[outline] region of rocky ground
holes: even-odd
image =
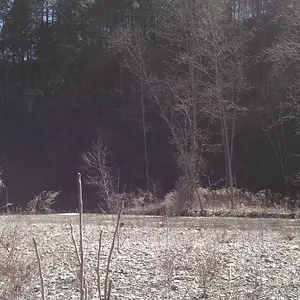
[[[123,220],[124,224],[119,233],[110,272],[113,283],[111,299],[243,299],[300,299],[300,220],[213,218],[175,218],[126,216]],[[52,300],[79,299],[78,264],[71,238],[70,221],[74,224],[75,235],[78,239],[78,218],[74,215],[49,215],[45,216],[0,216],[0,299],[41,299],[41,287],[32,237],[36,238],[41,258],[47,299]],[[103,280],[108,251],[115,224],[117,218],[112,216],[84,215],[85,266],[88,279],[89,299],[98,299],[96,270],[99,233],[103,230],[103,244],[101,258],[101,272]]]

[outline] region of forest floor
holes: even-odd
[[[110,275],[113,280],[111,299],[209,299],[299,299],[300,291],[300,219],[261,219],[208,217],[204,218],[190,217],[163,217],[129,216],[122,216],[122,226],[119,232],[110,270]],[[79,240],[78,214],[55,214],[51,215],[5,215],[0,217],[0,299],[32,300],[41,299],[41,287],[32,237],[36,239],[41,258],[41,263],[44,279],[46,299],[51,300],[79,299],[78,263],[71,237],[70,223],[74,224],[75,238]],[[103,281],[107,257],[116,221],[116,216],[108,215],[84,214],[84,225],[85,266],[88,279],[89,299],[98,299],[96,270],[99,233],[103,229],[103,237],[100,268]]]

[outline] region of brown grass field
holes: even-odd
[[[299,299],[300,291],[300,219],[261,219],[209,217],[205,218],[193,217],[156,217],[123,215],[117,236],[109,273],[112,283],[111,299],[255,299]],[[80,299],[80,284],[79,265],[71,236],[70,223],[74,225],[75,237],[79,244],[78,214],[51,214],[47,215],[4,215],[0,217],[0,299],[22,299],[31,300],[42,299],[41,284],[36,254],[32,238],[36,239],[41,261],[41,265],[45,289],[45,299],[56,300],[61,299]],[[83,214],[84,265],[88,290],[87,299],[99,299],[97,277],[97,257],[99,234],[103,230],[99,269],[101,277],[100,284],[104,286],[107,258],[116,222],[116,215]]]

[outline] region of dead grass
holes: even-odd
[[[199,187],[198,190],[195,194],[194,203],[191,204],[188,209],[182,211],[178,205],[180,194],[176,191],[169,192],[163,200],[158,200],[145,202],[141,196],[135,199],[128,201],[128,197],[126,197],[128,204],[124,212],[125,214],[142,215],[166,215],[171,217],[180,216],[196,216],[209,217],[213,216],[222,217],[236,217],[259,218],[300,218],[300,206],[296,206],[296,208],[291,209],[288,204],[291,199],[281,199],[279,194],[269,194],[265,191],[262,191],[255,194],[246,191],[235,189],[234,194],[236,205],[235,209],[231,209],[231,195],[227,189],[222,189],[213,191]],[[203,204],[203,210],[199,207],[199,203]],[[198,197],[202,197],[199,202]]]
[[[221,256],[218,250],[214,247],[210,249],[204,257],[199,258],[197,265],[196,280],[198,283],[203,292],[202,293],[202,298],[208,298],[208,292],[210,287],[220,274],[223,268],[223,264],[221,260]]]
[[[26,253],[26,249],[21,248],[20,245],[24,245],[24,241],[26,238],[24,235],[24,229],[27,223],[23,216],[16,216],[17,222],[7,222],[5,226],[1,228],[0,243],[0,299],[12,299],[22,292],[26,287],[27,283],[36,275],[36,264],[34,258],[34,256]]]
[[[235,223],[226,219],[222,225],[219,218],[210,219],[156,217],[152,219],[147,217],[130,217],[123,216],[124,226],[121,231],[126,240],[122,236],[120,240],[119,261],[113,261],[112,270],[117,270],[109,273],[115,281],[111,291],[113,299],[115,292],[125,296],[128,287],[121,282],[121,288],[118,281],[127,276],[118,271],[118,265],[124,260],[128,262],[133,259],[140,261],[142,253],[147,252],[146,261],[142,268],[122,263],[122,269],[133,277],[131,283],[135,282],[135,278],[141,278],[153,268],[158,271],[156,276],[162,276],[164,284],[164,295],[168,295],[168,299],[177,299],[176,294],[183,289],[186,284],[197,283],[198,297],[212,299],[216,288],[220,288],[218,283],[224,276],[228,277],[226,287],[227,299],[263,299],[265,284],[261,279],[266,273],[260,269],[265,259],[271,258],[276,262],[273,250],[265,256],[264,250],[251,257],[252,253],[247,254],[248,260],[243,259],[248,246],[241,248],[237,254],[233,251],[230,259],[223,253],[224,248],[235,249],[235,245],[241,238],[241,231],[235,229],[236,224],[242,228],[241,222],[245,222],[244,231],[249,233],[249,237],[243,234],[247,239],[250,246],[263,245],[265,240],[264,231],[268,232],[257,220],[239,221]],[[37,231],[33,234],[38,237],[42,258],[41,263],[43,267],[46,292],[50,290],[52,280],[49,276],[46,261],[50,259],[52,255],[61,260],[65,249],[65,245],[69,243],[71,252],[76,260],[70,260],[68,254],[63,262],[74,270],[78,270],[78,264],[72,244],[69,223],[66,216],[53,220],[54,216],[36,216],[32,217],[35,221],[40,220],[34,226]],[[97,253],[98,249],[99,228],[97,224],[103,224],[104,236],[101,258],[101,263],[104,268],[109,251],[109,245],[107,241],[106,219],[110,221],[110,226],[117,223],[116,217],[90,215],[85,217],[86,229],[84,230],[86,243],[95,245],[92,249],[85,249],[85,258],[87,262],[92,258],[91,269],[87,269],[89,277],[88,278],[91,291],[96,289],[98,279],[91,272],[96,266],[99,257]],[[29,245],[32,251],[31,261],[22,256],[15,255],[15,259],[10,263],[14,266],[21,266],[22,272],[9,270],[9,275],[15,282],[1,299],[15,299],[30,286],[30,281],[35,278],[35,284],[39,286],[38,271],[32,240]],[[290,220],[281,220],[277,222],[286,226],[278,225],[278,235],[274,235],[274,243],[276,249],[278,243],[295,245],[300,237],[297,227],[289,227],[295,222]],[[1,241],[19,240],[28,228],[28,216],[21,216],[18,228],[16,223],[2,222],[14,230],[7,231]],[[247,298],[239,297],[238,289],[246,284],[249,289]],[[60,236],[64,243],[60,240],[53,248],[50,244],[53,234],[50,230],[55,230],[55,234]],[[65,231],[59,232],[60,225],[54,227],[49,223],[49,219],[56,223],[64,222]],[[105,286],[104,282],[105,270],[101,267],[101,288]],[[191,281],[181,283],[187,274],[191,277]],[[30,263],[35,269],[27,269],[23,262]],[[242,277],[244,273],[248,273],[250,281],[245,281]],[[140,282],[136,282],[130,289],[139,289]],[[156,264],[148,268],[147,264],[156,259]],[[26,299],[35,299],[40,296],[36,293]],[[0,282],[7,279],[1,273]],[[44,240],[44,230],[46,230],[48,238]],[[254,222],[258,231],[252,231]],[[78,280],[74,280],[74,286],[78,287]],[[246,268],[243,272],[241,266],[246,263]],[[238,283],[235,279],[238,273],[240,278]],[[49,245],[54,252],[48,252]],[[62,247],[62,252],[58,252],[58,247]],[[292,233],[292,240],[287,236]],[[40,230],[42,238],[37,235]],[[134,259],[134,251],[138,253]],[[3,286],[0,286],[0,290],[2,294]],[[270,224],[265,220],[263,224]],[[132,294],[139,295],[139,291]],[[1,245],[1,254],[4,249]],[[75,227],[77,234],[79,228]],[[53,266],[55,273],[57,267]],[[193,219],[193,224],[188,224]],[[194,229],[198,223],[198,229]],[[68,235],[68,241],[64,240]],[[54,265],[60,265],[57,261]],[[132,295],[132,299],[138,299]],[[293,280],[290,284],[292,289]],[[209,227],[207,222],[211,222]],[[144,248],[140,249],[144,243]],[[192,299],[183,297],[182,299]]]

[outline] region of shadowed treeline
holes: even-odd
[[[176,187],[184,190],[183,181],[212,188],[231,187],[245,188],[254,192],[267,189],[295,198],[297,194],[299,138],[298,134],[299,84],[299,25],[300,7],[297,1],[212,0],[209,5],[204,1],[175,1],[171,3],[159,0],[143,1],[70,0],[2,0],[0,6],[0,164],[4,183],[9,187],[9,201],[22,206],[43,190],[62,191],[57,204],[61,210],[75,209],[76,205],[76,174],[79,169],[85,177],[82,154],[90,149],[93,141],[101,140],[109,150],[108,163],[120,191],[134,191],[138,188],[153,190],[160,196]],[[85,187],[86,209],[96,208],[94,189]]]

